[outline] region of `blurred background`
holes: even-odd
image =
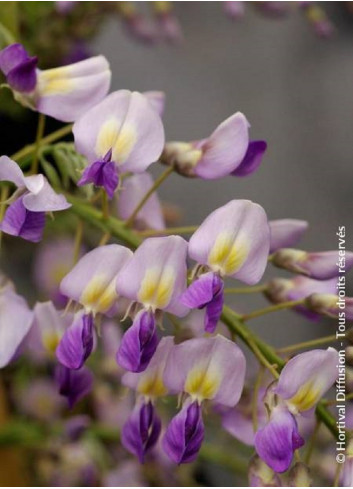
[[[105,55],[110,62],[113,74],[111,89],[162,90],[168,95],[164,119],[167,140],[194,140],[208,136],[219,123],[238,110],[245,114],[251,125],[251,139],[265,139],[269,146],[262,165],[256,173],[246,178],[230,178],[209,182],[172,175],[161,187],[159,194],[163,201],[179,206],[182,210],[181,224],[192,225],[200,223],[211,211],[232,199],[243,198],[255,201],[264,207],[270,219],[297,218],[309,221],[310,228],[301,244],[301,248],[314,251],[335,249],[337,245],[336,229],[345,224],[347,232],[347,249],[353,249],[353,205],[352,192],[353,170],[352,147],[353,115],[353,17],[349,10],[351,2],[324,2],[323,6],[336,28],[330,39],[318,38],[297,8],[292,3],[287,16],[263,16],[250,4],[246,4],[244,17],[235,22],[225,16],[221,2],[174,2],[174,12],[181,25],[184,39],[176,45],[142,43],[129,36],[116,18],[107,16],[88,46],[91,52]],[[280,312],[252,321],[251,326],[276,347],[335,332],[334,321],[322,321],[318,324],[310,323],[295,313]],[[35,247],[10,239],[1,258],[1,266],[16,283],[19,290],[29,297]],[[27,129],[18,139],[18,122],[9,120],[7,115],[1,115],[3,136],[0,141],[1,154],[19,149],[18,140],[32,141],[36,130],[36,117],[27,116],[23,123]],[[230,303],[240,312],[264,306],[267,302],[260,297],[242,298]],[[226,483],[219,472],[210,476],[220,484]],[[151,170],[155,176],[162,170],[157,164]],[[282,275],[271,270],[267,276]]]

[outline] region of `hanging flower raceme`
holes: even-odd
[[[242,113],[237,112],[219,125],[209,138],[191,142],[167,142],[165,146],[161,160],[166,164],[172,166],[180,173],[186,176],[200,177],[204,179],[216,179],[224,177],[235,171],[241,164],[246,154],[248,148],[249,142],[248,130],[249,126],[248,121]]]
[[[156,412],[154,404],[156,399],[167,394],[168,390],[164,383],[163,375],[169,354],[174,344],[173,337],[164,337],[160,342],[146,370],[140,373],[127,372],[122,379],[123,384],[136,391],[138,397],[135,408],[125,424],[122,431],[122,443],[126,449],[138,457],[141,463],[143,463],[146,453],[150,451],[156,443],[160,434],[161,428],[161,422]]]
[[[273,255],[273,264],[279,267],[295,273],[299,273],[318,280],[327,280],[331,278],[336,277],[341,273],[347,273],[353,266],[353,252],[345,251],[342,254],[341,250],[321,252],[307,252],[300,250],[288,248],[277,250]]]
[[[211,400],[219,404],[230,407],[236,405],[240,398],[244,383],[246,363],[244,355],[236,344],[219,335],[211,338],[195,338],[174,346],[169,354],[163,379],[164,383],[171,393],[183,393],[188,396],[180,412],[171,421],[163,439],[163,448],[172,461],[179,464],[194,461],[203,441],[204,431],[201,409],[202,401]]]
[[[205,323],[205,330],[209,332],[214,331],[222,311],[223,303],[223,279],[228,276],[242,281],[248,284],[256,284],[261,278],[266,268],[270,243],[270,232],[266,214],[261,206],[246,200],[234,200],[211,213],[192,236],[190,240],[188,249],[190,257],[209,271],[196,279],[182,296],[181,301],[190,308],[206,308]]]
[[[6,77],[7,82],[13,91],[16,99],[24,105],[43,114],[53,117],[61,121],[68,122],[74,121],[102,99],[108,92],[110,86],[111,74],[108,62],[104,56],[98,56],[66,66],[45,70],[38,70],[37,65],[38,61],[37,57],[30,57],[24,47],[20,44],[13,44],[0,51],[0,69]]]
[[[77,150],[87,158],[89,164],[83,173],[77,185],[84,185],[91,183],[104,188],[108,196],[112,198],[119,183],[119,175],[123,172],[142,173],[154,162],[158,159],[162,151],[164,143],[164,131],[162,122],[156,110],[162,104],[153,96],[149,97],[137,92],[131,92],[127,90],[121,90],[111,94],[90,110],[74,124],[73,131]]]
[[[29,241],[38,242],[42,239],[45,223],[46,212],[53,212],[67,209],[71,206],[63,195],[56,194],[46,179],[43,175],[34,175],[25,177],[18,164],[6,156],[0,156],[0,181],[6,181],[14,183],[18,189],[10,200],[10,204],[6,211],[0,227],[3,232],[14,236],[18,236]]]
[[[275,220],[269,222],[271,234],[270,254],[282,248],[287,248],[296,245],[300,240],[302,236],[308,228],[308,222],[303,220],[293,219],[281,219]]]
[[[270,412],[268,423],[255,434],[255,445],[258,455],[276,472],[283,472],[288,470],[293,458],[294,451],[303,445],[304,441],[299,433],[296,417],[300,415],[306,416],[316,405],[324,394],[334,383],[338,375],[337,365],[338,361],[338,352],[331,347],[326,350],[313,350],[297,355],[288,362],[282,371],[277,384],[269,390],[266,403]]]
[[[328,280],[315,280],[302,276],[297,276],[292,279],[276,278],[270,281],[267,285],[265,294],[271,302],[278,304],[289,301],[295,301],[303,299],[303,304],[297,305],[294,309],[305,316],[312,321],[316,321],[320,319],[320,314],[325,314],[329,315],[329,312],[332,308],[332,304],[328,305],[326,303],[321,305],[317,302],[315,308],[311,301],[310,296],[319,294],[319,298],[323,296],[333,296],[337,299],[337,279],[335,278]]]
[[[151,188],[153,184],[153,180],[150,174],[145,172],[146,173],[136,174],[125,179],[119,195],[118,204],[118,211],[120,216],[123,220],[127,220],[131,215],[141,200]],[[134,222],[136,229],[149,229],[162,230],[166,227],[160,202],[156,193],[153,193],[142,208],[137,214]]]
[[[156,311],[165,311],[180,317],[187,315],[188,308],[179,302],[179,298],[186,288],[186,279],[187,269],[186,265],[187,243],[184,239],[178,236],[146,239],[135,252],[133,256],[119,274],[116,284],[117,293],[135,303],[141,304],[143,308],[135,317],[132,325],[124,335],[117,356],[118,364],[128,370],[135,372],[144,371],[156,349],[158,342],[156,330]]]
[[[114,244],[99,247],[84,255],[65,278],[61,282],[60,289],[62,293],[71,300],[77,302],[83,307],[83,311],[79,311],[72,324],[65,332],[56,351],[57,359],[69,369],[80,369],[92,350],[93,346],[93,318],[100,313],[109,317],[119,312],[119,308],[126,305],[119,298],[115,289],[115,283],[118,275],[123,267],[132,256],[132,251],[122,246]]]

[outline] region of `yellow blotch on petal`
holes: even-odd
[[[103,124],[99,131],[96,142],[95,151],[98,156],[103,157],[111,148],[112,152],[112,160],[119,164],[124,163],[134,147],[137,138],[135,129],[125,123],[122,126],[117,119],[111,118]]]
[[[165,396],[168,391],[163,382],[162,374],[161,372],[157,372],[150,375],[146,374],[142,376],[137,386],[137,391],[141,394],[150,397],[158,397]]]
[[[105,312],[111,308],[118,297],[115,290],[115,283],[114,279],[108,286],[104,276],[96,276],[90,281],[86,287],[81,295],[80,301],[85,307],[87,309],[94,312]]]
[[[42,338],[42,343],[46,351],[50,353],[54,354],[62,336],[57,333],[52,331],[48,332],[44,332]]]
[[[218,373],[215,369],[204,368],[197,366],[189,372],[185,384],[184,388],[185,392],[192,396],[194,398],[200,401],[204,399],[212,399],[215,395],[219,387],[220,383],[220,377]]]
[[[65,94],[71,92],[75,87],[77,82],[72,78],[70,78],[70,71],[67,66],[66,67],[58,68],[42,71],[38,74],[38,89],[41,96],[45,96],[58,95]]]
[[[312,382],[308,382],[301,387],[297,392],[288,402],[292,405],[299,411],[305,411],[310,409],[319,401],[321,394],[321,389]]]
[[[217,238],[208,256],[208,263],[212,270],[219,272],[223,275],[230,275],[236,272],[244,262],[247,256],[248,250],[244,243],[241,243],[240,240],[234,240],[231,234],[227,233],[221,233]]]
[[[162,309],[168,305],[172,292],[174,286],[175,278],[174,270],[170,267],[165,267],[162,272],[159,268],[151,268],[147,270],[141,284],[138,294],[139,301],[147,307],[151,307],[153,310],[158,309]]]

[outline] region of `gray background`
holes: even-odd
[[[214,209],[234,198],[247,198],[259,203],[265,208],[270,219],[287,217],[307,219],[310,223],[310,230],[302,243],[303,248],[314,250],[336,249],[336,226],[347,226],[347,247],[353,248],[352,201],[352,178],[353,103],[352,84],[353,69],[352,56],[352,20],[340,2],[324,3],[337,25],[336,36],[330,40],[318,39],[302,15],[294,9],[285,19],[264,18],[247,3],[243,21],[234,23],[224,16],[220,2],[175,2],[175,9],[184,31],[185,41],[181,46],[145,46],[126,37],[114,19],[106,26],[94,46],[95,51],[104,53],[111,62],[113,74],[113,89],[126,88],[140,90],[161,89],[167,93],[165,124],[167,140],[190,140],[205,137],[222,121],[237,110],[244,112],[251,124],[251,138],[266,138],[269,147],[264,163],[257,173],[245,179],[230,178],[209,182],[172,176],[159,191],[162,199],[181,205],[185,211],[184,224],[197,224]],[[281,312],[253,322],[255,328],[277,345],[321,334],[330,334],[336,329],[333,320],[317,326],[294,314]],[[233,303],[240,310],[249,309],[249,302],[242,298]],[[252,297],[251,304],[262,306],[266,303],[260,297],[255,303]],[[156,175],[161,170],[156,164],[153,171]]]

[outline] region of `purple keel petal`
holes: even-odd
[[[23,204],[23,196],[10,205],[7,209],[4,218],[0,225],[1,230],[5,233],[15,236],[19,236],[26,240],[33,242],[39,242],[42,238],[45,225],[45,212],[32,212],[27,210]]]
[[[265,427],[259,430],[255,436],[255,447],[258,454],[266,464],[276,472],[281,473],[287,471],[292,461],[293,455],[295,450],[303,445],[304,441],[299,434],[296,421],[292,414],[285,408],[278,406],[272,412],[270,420]]]
[[[13,68],[17,66],[28,58],[27,52],[23,46],[19,43],[15,43],[8,46],[0,51],[0,70],[4,73],[5,77]]]
[[[204,438],[204,426],[202,418],[201,407],[196,401],[183,407],[181,411],[171,420],[163,439],[163,448],[171,460],[178,464],[192,462],[197,456]]]
[[[99,186],[104,188],[110,199],[112,199],[119,182],[119,178],[115,163],[112,161],[105,161],[105,159],[96,161],[87,167],[84,171],[81,178],[78,182],[78,186],[82,186],[92,182],[95,186]]]
[[[265,154],[267,147],[267,142],[260,140],[258,141],[250,141],[248,146],[247,151],[242,161],[238,167],[231,173],[234,176],[242,177],[247,176],[256,171],[260,165],[262,161],[263,155]]]
[[[152,313],[142,310],[136,317],[132,325],[124,335],[117,353],[117,363],[122,367],[133,372],[141,372],[145,370],[157,348],[158,340],[155,324],[155,319]]]
[[[76,318],[71,326],[67,329],[60,342],[56,351],[56,355],[60,363],[70,369],[80,369],[92,351],[93,347],[93,317],[90,313],[89,315],[80,315],[78,319]]]
[[[145,455],[156,443],[159,437],[161,429],[161,422],[159,418],[155,413],[155,409],[151,402],[136,405],[130,417],[123,427],[122,434],[122,444],[129,452],[137,456],[140,462],[144,462]]]
[[[12,88],[16,91],[20,92],[29,93],[33,91],[36,87],[37,79],[36,69],[38,62],[38,57],[29,57],[18,65],[13,68],[7,75],[7,81]]]
[[[91,391],[93,384],[93,376],[90,370],[85,367],[79,370],[71,370],[62,365],[57,365],[55,372],[55,379],[58,385],[60,395],[61,395],[67,398],[70,409],[72,409],[74,405]]]

